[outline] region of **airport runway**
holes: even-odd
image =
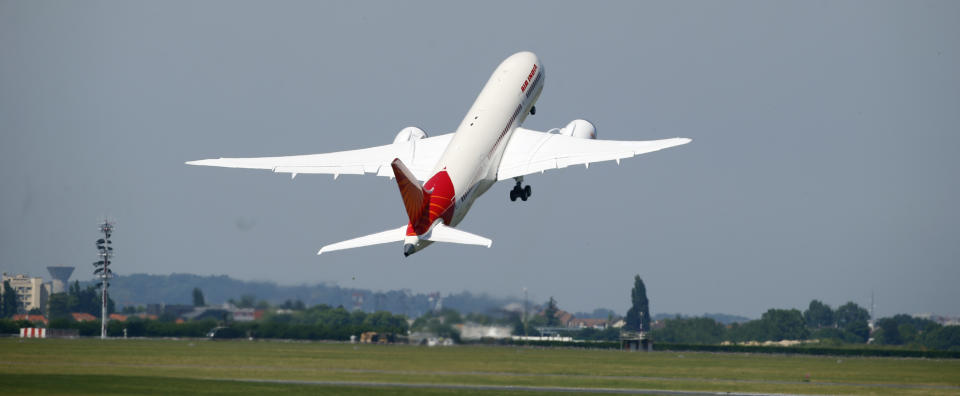
[[[374,387],[395,388],[434,389],[469,390],[494,391],[522,391],[560,393],[586,393],[609,394],[634,394],[696,396],[711,395],[737,395],[746,396],[771,395],[769,393],[722,392],[702,391],[679,391],[648,389],[593,388],[565,387],[533,386],[487,385],[436,384],[424,383],[395,383],[373,382],[341,381],[319,381],[285,380],[239,379],[218,379],[210,378],[216,380],[256,383],[331,386]],[[800,394],[787,394],[779,393],[775,395],[802,395]]]

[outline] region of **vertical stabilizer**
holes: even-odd
[[[408,217],[411,223],[416,223],[424,212],[427,201],[423,190],[410,170],[404,165],[400,159],[397,158],[391,163],[401,195]]]

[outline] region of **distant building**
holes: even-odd
[[[606,319],[597,319],[587,318],[583,319],[576,318],[569,320],[567,327],[584,329],[582,328],[605,329],[610,325]]]
[[[261,319],[265,311],[263,309],[245,308],[234,308],[231,310],[229,310],[232,316],[233,321],[240,322],[247,322]]]
[[[571,322],[571,321],[575,319],[574,315],[566,311],[558,309],[554,315],[557,319],[560,327],[569,327]],[[540,316],[546,316],[546,309],[541,309],[538,314]]]
[[[34,323],[43,323],[44,325],[48,325],[48,319],[43,315],[16,314],[12,316],[13,321],[25,320]]]
[[[353,308],[352,309],[356,311],[361,310],[363,305],[364,297],[363,293],[355,292],[352,295]]]
[[[453,339],[440,337],[435,334],[427,332],[413,332],[407,336],[408,344],[430,346],[430,347],[437,346],[449,346],[454,345]]]
[[[572,337],[555,335],[547,336],[523,336],[515,335],[510,338],[515,341],[538,341],[571,342],[571,343],[576,341]]]
[[[12,275],[2,274],[2,282],[9,282],[10,286],[17,295],[18,303],[18,310],[24,313],[28,312],[33,309],[38,309],[42,312],[46,312],[47,302],[51,289],[51,285],[43,283],[43,278],[37,277],[30,277],[24,274]],[[2,299],[2,290],[0,290],[0,299]]]
[[[512,328],[508,326],[488,326],[471,323],[456,325],[460,331],[460,338],[464,340],[497,339],[506,339],[511,337],[512,332]]]
[[[150,312],[162,311],[164,315],[171,316],[177,318],[178,322],[204,320],[211,319],[219,321],[226,321],[230,320],[238,322],[247,322],[261,319],[265,313],[265,309],[245,308],[239,308],[230,303],[225,303],[221,305],[200,306],[196,307],[189,305],[175,305],[155,306],[147,305],[147,315],[137,315],[141,317],[157,319],[155,315],[150,314]]]
[[[194,305],[176,304],[169,304],[162,307],[162,315],[166,315],[174,318],[181,317],[185,314],[194,311]],[[150,310],[148,305],[148,313],[151,313]]]
[[[88,313],[80,312],[73,312],[75,313],[71,313],[71,315],[74,320],[75,321],[79,322],[92,321],[98,320],[98,318]]]
[[[201,307],[195,307],[191,312],[183,313],[180,317],[187,320],[198,320],[211,319],[219,321],[228,319],[230,313],[228,309],[214,306],[203,306]]]

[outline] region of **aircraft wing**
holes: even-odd
[[[676,138],[647,141],[620,141],[585,139],[551,133],[539,132],[518,127],[514,132],[505,151],[498,170],[497,180],[504,180],[547,170],[564,168],[571,165],[583,164],[589,167],[590,163],[613,160],[618,162],[622,159],[688,143],[692,140],[685,138]]]
[[[405,163],[416,178],[422,181],[430,177],[430,172],[446,148],[453,134],[446,134],[427,138],[362,149],[329,153],[275,157],[243,158],[228,158],[208,159],[185,162],[192,165],[271,170],[278,173],[301,174],[332,174],[335,178],[342,174],[357,174],[374,173],[379,176],[394,177],[391,164],[395,158],[399,158]]]

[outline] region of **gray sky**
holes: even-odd
[[[867,307],[873,290],[879,315],[926,312],[960,315],[958,212],[960,152],[960,2],[537,2],[90,2],[0,1],[0,270],[45,276],[47,265],[77,265],[74,278],[87,279],[95,256],[96,222],[106,214],[116,220],[117,272],[221,274],[288,284],[331,282],[347,287],[520,295],[524,286],[540,301],[555,295],[562,308],[575,311],[606,307],[625,312],[634,273],[644,277],[653,312],[723,312],[757,317],[768,308],[803,308],[815,297],[835,306],[851,300]],[[437,244],[405,260],[399,244],[315,256],[321,245],[399,226],[406,221],[395,182],[373,176],[301,176],[296,179],[263,171],[189,167],[183,161],[222,156],[269,156],[326,152],[388,144],[402,127],[415,124],[432,135],[452,132],[499,61],[519,50],[536,51],[548,71],[544,92],[526,127],[543,130],[583,117],[596,123],[600,138],[626,140],[691,137],[694,143],[614,164],[569,168],[526,179],[536,192],[528,203],[509,202],[510,183],[497,184],[475,206],[460,228],[494,239],[492,249]]]

